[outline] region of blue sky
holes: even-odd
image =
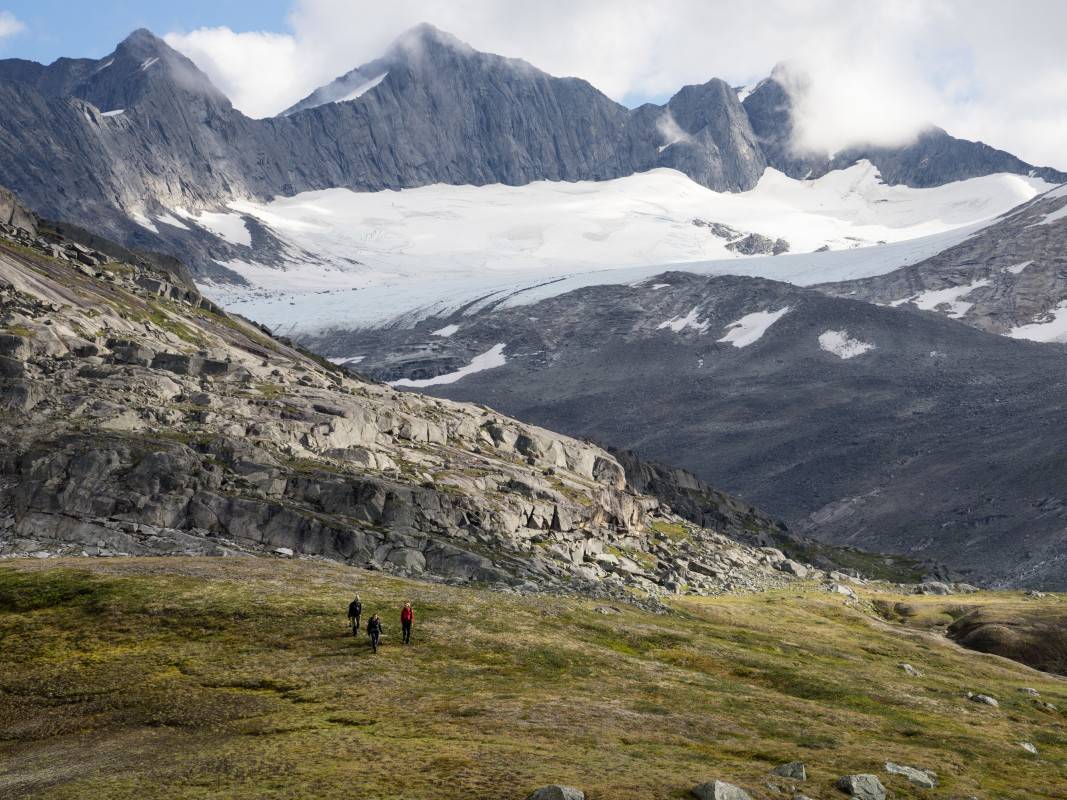
[[[61,56],[98,58],[109,53],[131,31],[143,26],[157,33],[184,32],[203,27],[227,26],[236,30],[286,30],[286,15],[292,4],[290,0],[184,0],[166,3],[118,1],[72,2],[68,0],[0,0],[0,12],[7,11],[26,27],[23,31],[0,40],[0,57],[17,57],[48,63]]]

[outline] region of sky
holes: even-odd
[[[1061,0],[813,0],[538,0],[389,0],[188,0],[182,3],[118,2],[69,3],[50,0],[0,2],[0,57],[21,57],[48,62],[61,55],[103,57],[129,30],[147,26],[194,60],[243,112],[255,117],[273,115],[338,75],[381,54],[394,37],[423,20],[452,33],[478,49],[522,58],[553,74],[583,77],[613,98],[631,106],[647,100],[661,101],[683,85],[720,77],[740,87],[766,76],[777,62],[787,61],[811,78],[810,88],[796,111],[800,146],[834,151],[853,143],[902,144],[930,122],[960,137],[985,141],[1037,164],[1067,168],[1067,57],[1063,56],[1062,32],[1067,29],[1067,4]]]

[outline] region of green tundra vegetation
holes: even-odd
[[[245,558],[9,561],[0,565],[0,796],[7,798],[356,798],[521,800],[536,787],[558,782],[583,788],[590,800],[684,798],[696,783],[718,778],[741,785],[755,798],[791,797],[792,781],[769,774],[774,766],[797,759],[807,764],[808,780],[797,787],[811,798],[843,797],[833,785],[841,774],[877,773],[894,798],[979,798],[983,800],[1063,799],[1067,785],[1067,681],[1000,657],[965,650],[940,633],[959,616],[959,604],[996,610],[998,620],[1039,609],[1055,615],[1063,598],[984,593],[958,598],[916,598],[858,589],[856,601],[811,584],[757,594],[671,599],[666,615],[579,598],[512,594],[403,580],[327,562]],[[345,608],[355,591],[385,623],[384,645],[377,656],[346,627]],[[937,772],[939,787],[924,790],[884,771],[886,760]],[[417,612],[413,647],[399,645],[399,609],[409,599]],[[968,691],[992,696],[998,708],[968,700]]]

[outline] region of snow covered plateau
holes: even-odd
[[[248,281],[248,286],[209,284],[202,289],[229,309],[290,335],[408,323],[465,307],[472,313],[496,300],[508,305],[532,302],[584,286],[640,282],[669,268],[699,273],[759,276],[805,285],[879,275],[925,259],[960,242],[1005,212],[1053,187],[1038,179],[1000,173],[926,189],[885,185],[872,164],[864,162],[814,180],[797,181],[769,168],[753,191],[721,194],[698,185],[680,172],[665,168],[605,182],[537,182],[523,186],[435,185],[407,190],[357,193],[342,188],[308,192],[263,203],[239,201],[223,211],[201,214],[197,221],[229,242],[251,244],[245,220],[254,220],[283,242],[283,263],[259,263],[253,258],[224,263]],[[735,244],[751,234],[788,242],[789,252],[779,255],[742,255]],[[147,223],[173,224],[165,215]],[[189,211],[173,209],[175,216],[189,219]]]

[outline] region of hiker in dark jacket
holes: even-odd
[[[410,602],[406,602],[401,612],[401,622],[403,634],[403,644],[410,644],[411,633],[413,622],[413,610]]]
[[[360,598],[357,594],[355,598],[348,607],[348,618],[352,628],[352,632],[354,636],[358,635],[360,628],[360,619],[362,611],[362,606]]]
[[[382,626],[378,614],[373,614],[368,622],[367,630],[372,646],[373,652],[376,654],[382,630]]]

